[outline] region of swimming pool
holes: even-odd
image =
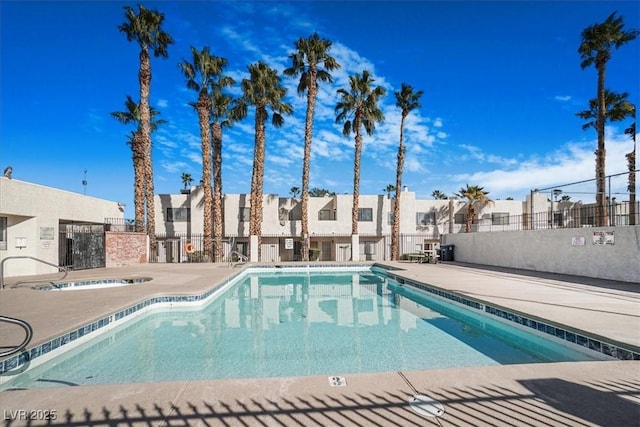
[[[186,307],[177,305],[150,312],[126,322],[39,366],[34,366],[5,384],[3,388],[35,388],[77,385],[233,378],[273,377],[433,369],[456,367],[580,360],[593,360],[596,356],[516,328],[508,327],[498,321],[462,308],[458,302],[452,303],[445,297],[431,295],[415,287],[401,283],[380,270],[313,272],[308,269],[295,271],[271,269],[259,272],[250,272],[229,283],[205,305]]]

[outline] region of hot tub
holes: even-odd
[[[34,286],[32,289],[50,291],[62,291],[85,290],[105,288],[118,287],[133,285],[143,283],[151,280],[151,278],[128,278],[106,279],[84,280],[78,280],[69,282],[50,284],[42,286]]]

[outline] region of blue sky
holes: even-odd
[[[187,89],[177,64],[190,56],[190,46],[209,46],[213,54],[229,59],[228,73],[239,82],[248,76],[247,65],[262,60],[281,72],[287,65],[296,40],[316,32],[333,41],[332,54],[343,67],[334,73],[334,83],[321,86],[316,112],[310,185],[341,193],[352,193],[353,137],[343,137],[340,124],[335,124],[336,89],[348,87],[348,75],[367,69],[388,93],[380,102],[386,120],[364,144],[360,194],[377,194],[394,181],[400,117],[393,93],[405,82],[424,92],[421,109],[408,116],[405,132],[407,152],[403,182],[421,198],[428,198],[435,189],[451,195],[467,184],[484,186],[492,198],[524,199],[530,190],[594,178],[595,130],[582,131],[582,121],[575,116],[596,93],[596,71],[592,68],[581,70],[578,49],[582,30],[617,10],[627,29],[640,28],[640,3],[633,1],[482,1],[334,2],[330,1],[264,2],[191,2],[164,1],[142,3],[166,14],[165,29],[175,38],[167,59],[152,58],[151,103],[168,122],[154,136],[155,191],[162,194],[180,192],[182,172],[190,173],[197,182],[202,174],[197,114],[189,104],[197,94]],[[85,192],[82,182],[86,169],[86,194],[127,204],[127,217],[133,216],[133,168],[126,136],[132,129],[114,121],[109,112],[122,111],[127,93],[138,100],[138,48],[116,29],[124,20],[123,6],[137,3],[106,1],[1,1],[1,40],[0,167],[13,166],[13,178],[81,193]],[[296,95],[297,80],[282,77],[295,112],[279,130],[268,126],[264,192],[288,195],[291,187],[301,185],[305,99]],[[253,119],[251,115],[223,135],[223,193],[249,193],[253,151]],[[615,51],[607,69],[607,88],[630,92],[629,100],[638,105],[640,39]],[[624,155],[634,147],[623,131],[630,120],[607,128],[607,175],[627,171]],[[573,200],[592,201],[595,183],[564,188]],[[613,192],[623,191],[627,178],[612,179]],[[239,96],[239,84],[232,93]]]

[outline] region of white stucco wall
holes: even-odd
[[[623,227],[593,227],[545,230],[449,234],[444,236],[444,244],[454,244],[454,260],[456,261],[582,276],[630,282],[640,282],[640,226],[625,226]],[[615,245],[594,245],[594,232],[613,232]]]
[[[7,250],[0,250],[0,262],[10,256],[31,256],[58,265],[58,255],[59,223],[64,222],[80,222],[102,224],[106,218],[123,218],[123,213],[115,202],[13,179],[0,177],[0,216],[7,217]],[[32,260],[18,259],[7,261],[4,265],[4,277],[51,273],[58,269]],[[26,247],[17,247],[17,238],[26,238]]]

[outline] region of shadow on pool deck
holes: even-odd
[[[279,426],[337,425],[344,426],[406,426],[431,425],[454,426],[485,425],[570,426],[574,425],[625,426],[637,425],[640,418],[640,380],[637,375],[623,380],[619,374],[607,381],[571,380],[566,378],[589,366],[578,367],[574,364],[560,364],[550,371],[565,378],[523,375],[527,370],[515,367],[481,369],[485,378],[465,383],[459,378],[445,379],[457,371],[407,372],[348,376],[353,383],[344,388],[328,388],[324,377],[308,377],[293,379],[276,379],[123,385],[118,386],[74,387],[59,389],[58,403],[54,406],[41,400],[44,390],[3,392],[3,399],[11,409],[5,409],[5,426],[25,425],[23,420],[10,420],[21,415],[12,408],[55,410],[56,418],[41,424],[56,426],[116,425],[134,426],[138,425]],[[445,413],[437,419],[425,417],[413,412],[407,400],[415,394],[427,395],[444,405]],[[29,393],[33,399],[16,406],[21,393]]]

